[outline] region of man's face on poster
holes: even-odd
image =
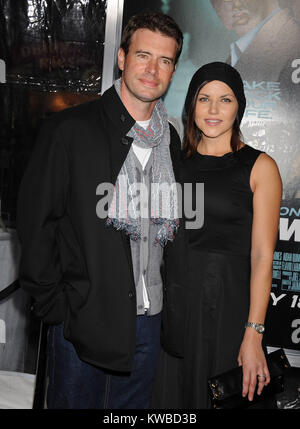
[[[245,33],[256,26],[266,17],[267,13],[267,9],[265,0],[210,0],[219,17],[223,23],[228,29],[232,30],[240,30],[240,31],[244,29]]]

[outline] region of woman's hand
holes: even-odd
[[[257,394],[260,395],[263,389],[270,381],[270,376],[264,352],[263,351],[261,343],[261,334],[257,333],[253,328],[246,328],[245,336],[241,345],[238,357],[238,364],[243,367],[243,382],[242,397],[248,396],[249,401],[252,401],[257,384],[258,384],[257,390]]]

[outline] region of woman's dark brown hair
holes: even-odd
[[[195,112],[198,95],[200,91],[209,81],[205,81],[198,88],[186,114],[187,115],[183,145],[183,150],[187,158],[193,155],[197,151],[197,147],[200,141],[202,136],[202,132],[197,126],[195,122]],[[232,152],[236,152],[240,148],[242,135],[239,124],[238,114],[234,122],[232,130],[231,145]]]

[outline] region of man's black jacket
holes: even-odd
[[[121,232],[105,227],[105,220],[96,216],[96,205],[100,198],[96,193],[97,186],[104,182],[114,183],[129,151],[132,139],[125,136],[135,122],[125,108],[113,86],[98,100],[67,109],[48,118],[42,128],[19,190],[17,226],[22,248],[20,275],[21,286],[35,298],[35,313],[46,323],[53,324],[64,323],[64,336],[73,343],[80,358],[85,361],[104,368],[121,371],[130,371],[135,350],[136,301],[129,239]],[[180,157],[180,140],[174,128],[170,125],[171,140],[170,149],[175,176],[178,181]]]

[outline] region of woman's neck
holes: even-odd
[[[200,154],[206,155],[221,156],[227,153],[232,151],[231,146],[231,137],[225,136],[225,138],[220,137],[218,138],[211,138],[204,135],[202,135],[202,137],[198,145],[197,150]]]

